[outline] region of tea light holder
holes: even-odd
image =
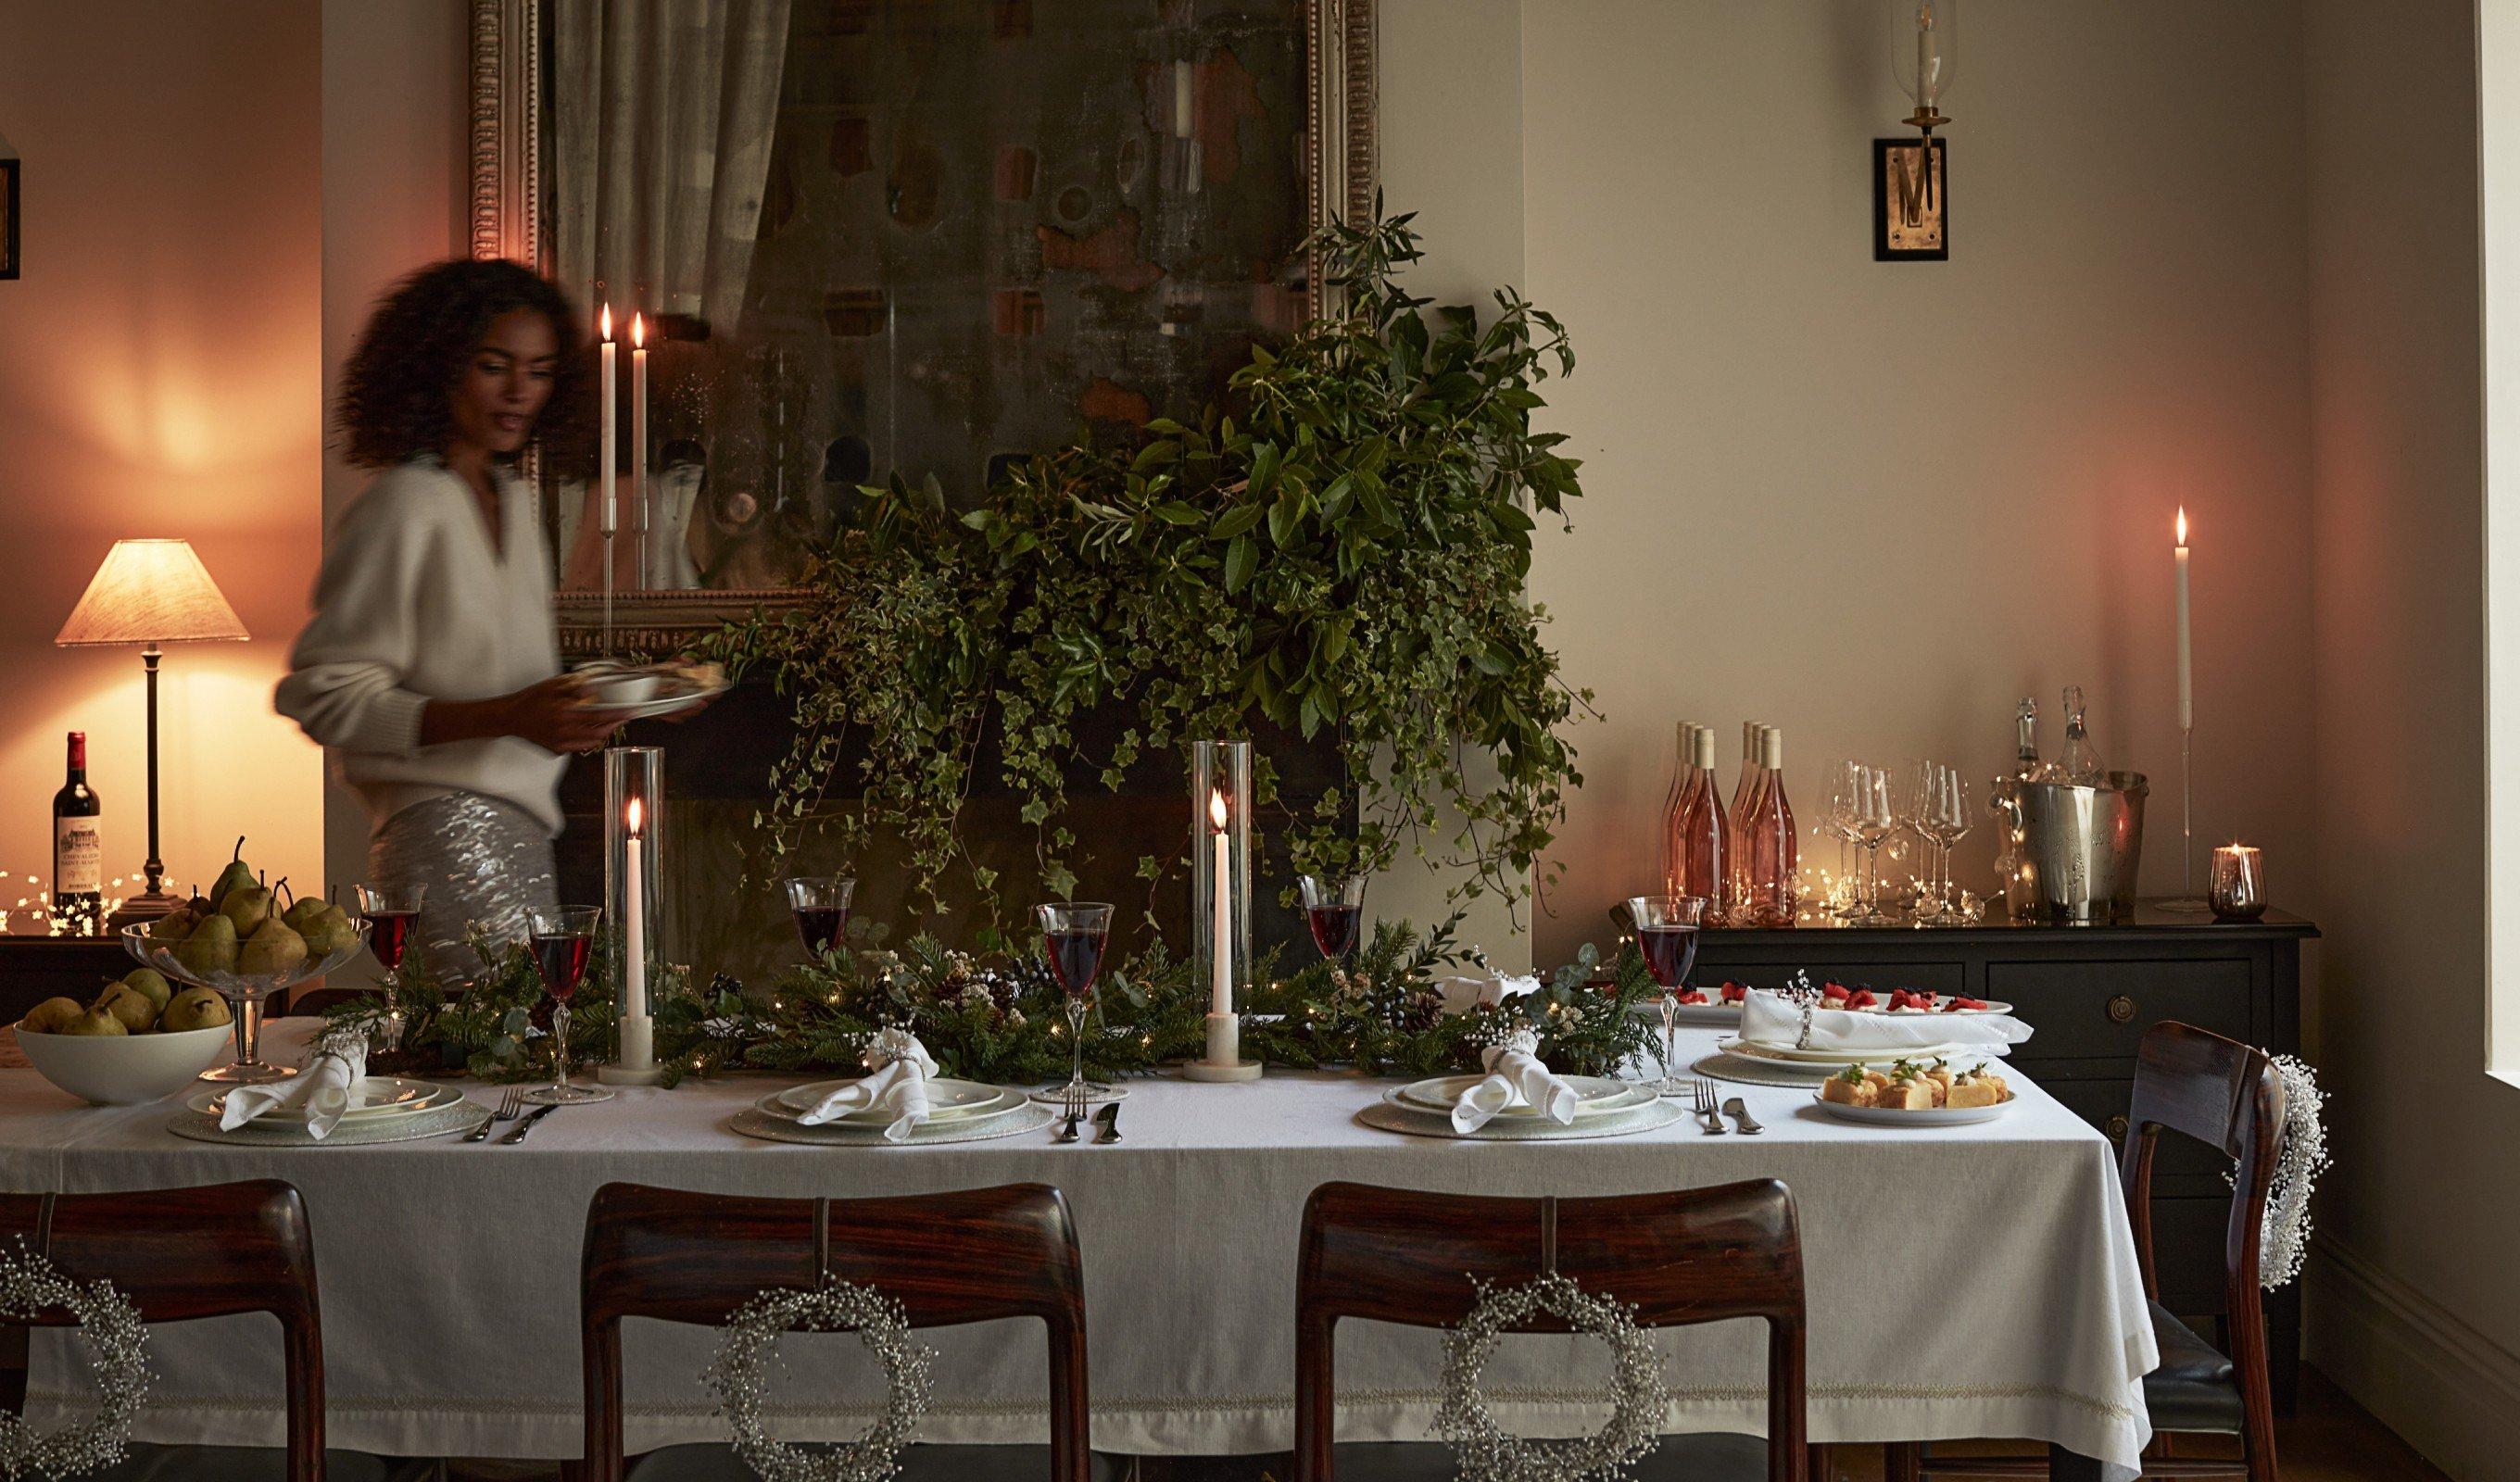
[[[1240,741],[1205,741],[1192,743],[1190,774],[1192,871],[1192,960],[1195,981],[1208,989],[1211,1006],[1205,1019],[1206,1055],[1183,1067],[1185,1076],[1194,1081],[1231,1082],[1257,1080],[1263,1064],[1240,1057],[1238,1042],[1239,1019],[1236,1002],[1251,966],[1251,743]]]
[[[615,1062],[597,1068],[597,1079],[606,1085],[660,1085],[664,1074],[654,1059],[652,984],[662,936],[665,843],[664,777],[661,747],[616,746],[605,750],[606,848],[606,918],[620,933],[610,960],[619,1034]]]
[[[2253,921],[2262,917],[2268,907],[2261,850],[2255,846],[2233,843],[2216,847],[2212,855],[2208,887],[2208,900],[2216,919],[2228,921]]]

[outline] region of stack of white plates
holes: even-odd
[[[1657,1095],[1647,1088],[1608,1078],[1577,1075],[1561,1077],[1575,1090],[1579,1099],[1575,1114],[1577,1120],[1634,1110],[1658,1100]],[[1465,1074],[1424,1079],[1386,1093],[1385,1101],[1408,1111],[1449,1118],[1461,1097],[1487,1077],[1483,1075]],[[1540,1108],[1517,1104],[1499,1113],[1500,1118],[1546,1119]]]
[[[351,1103],[340,1119],[339,1126],[380,1126],[454,1106],[466,1100],[460,1089],[436,1083],[393,1077],[364,1077],[351,1092]],[[306,1107],[283,1105],[266,1110],[247,1125],[268,1131],[305,1130],[309,1119]],[[235,1088],[213,1088],[198,1091],[185,1100],[188,1109],[215,1119],[221,1115]]]
[[[1030,1097],[1024,1092],[950,1078],[932,1078],[926,1083],[929,1105],[928,1124],[975,1124],[1003,1116],[1027,1104]],[[766,1114],[793,1122],[816,1106],[830,1095],[852,1083],[847,1079],[835,1079],[796,1086],[763,1099],[756,1107]],[[882,1106],[848,1112],[822,1125],[883,1128],[898,1118],[898,1113]]]
[[[1798,1048],[1748,1041],[1735,1035],[1718,1040],[1718,1048],[1724,1053],[1758,1061],[1788,1073],[1807,1073],[1821,1080],[1852,1064],[1887,1065],[1901,1059],[1919,1062],[1962,1056],[1985,1058],[1985,1048],[1947,1043],[1867,1052]]]

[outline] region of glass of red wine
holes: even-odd
[[[1705,898],[1690,896],[1642,896],[1629,899],[1627,909],[1641,955],[1657,985],[1663,990],[1663,1076],[1649,1087],[1663,1097],[1686,1093],[1688,1085],[1673,1073],[1679,998],[1692,966],[1706,904]]]
[[[1037,905],[1036,916],[1043,933],[1045,955],[1064,994],[1067,1026],[1073,1054],[1071,1077],[1066,1084],[1037,1094],[1039,1099],[1072,1105],[1086,1101],[1116,1099],[1115,1089],[1087,1081],[1083,1067],[1083,1043],[1086,1018],[1092,1004],[1092,989],[1103,958],[1113,908],[1104,903],[1061,902]]]
[[[355,887],[356,904],[362,919],[368,927],[368,942],[375,956],[388,973],[397,971],[416,929],[426,890],[426,884],[361,884]]]
[[[586,971],[602,914],[599,907],[563,906],[530,913],[530,948],[553,1007],[552,1019],[556,1079],[552,1085],[526,1093],[523,1100],[540,1104],[572,1104],[609,1100],[613,1094],[608,1087],[575,1085],[570,1082],[567,1047],[569,1005]]]
[[[818,961],[825,953],[841,944],[849,921],[855,882],[853,878],[837,876],[797,876],[784,881],[788,903],[803,945],[810,956]]]
[[[1324,959],[1336,963],[1344,959],[1356,948],[1362,924],[1362,904],[1366,881],[1364,876],[1326,876],[1306,875],[1299,879],[1299,889],[1309,930]]]

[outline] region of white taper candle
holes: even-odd
[[[2177,660],[2178,715],[2180,728],[2183,731],[2192,730],[2193,720],[2189,557],[2185,516],[2182,505],[2177,516],[2175,549],[2175,603]]]

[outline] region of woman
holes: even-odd
[[[576,315],[560,290],[514,262],[457,260],[432,265],[400,282],[375,308],[346,366],[337,414],[350,462],[382,472],[339,516],[328,541],[310,622],[297,640],[276,705],[334,754],[338,777],[361,797],[371,819],[370,881],[427,886],[416,947],[443,982],[471,981],[481,967],[465,935],[476,923],[500,941],[524,938],[530,911],[556,905],[552,839],[562,825],[556,789],[569,752],[599,748],[613,726],[561,670],[547,559],[532,492],[512,471],[520,452],[579,409]]]

